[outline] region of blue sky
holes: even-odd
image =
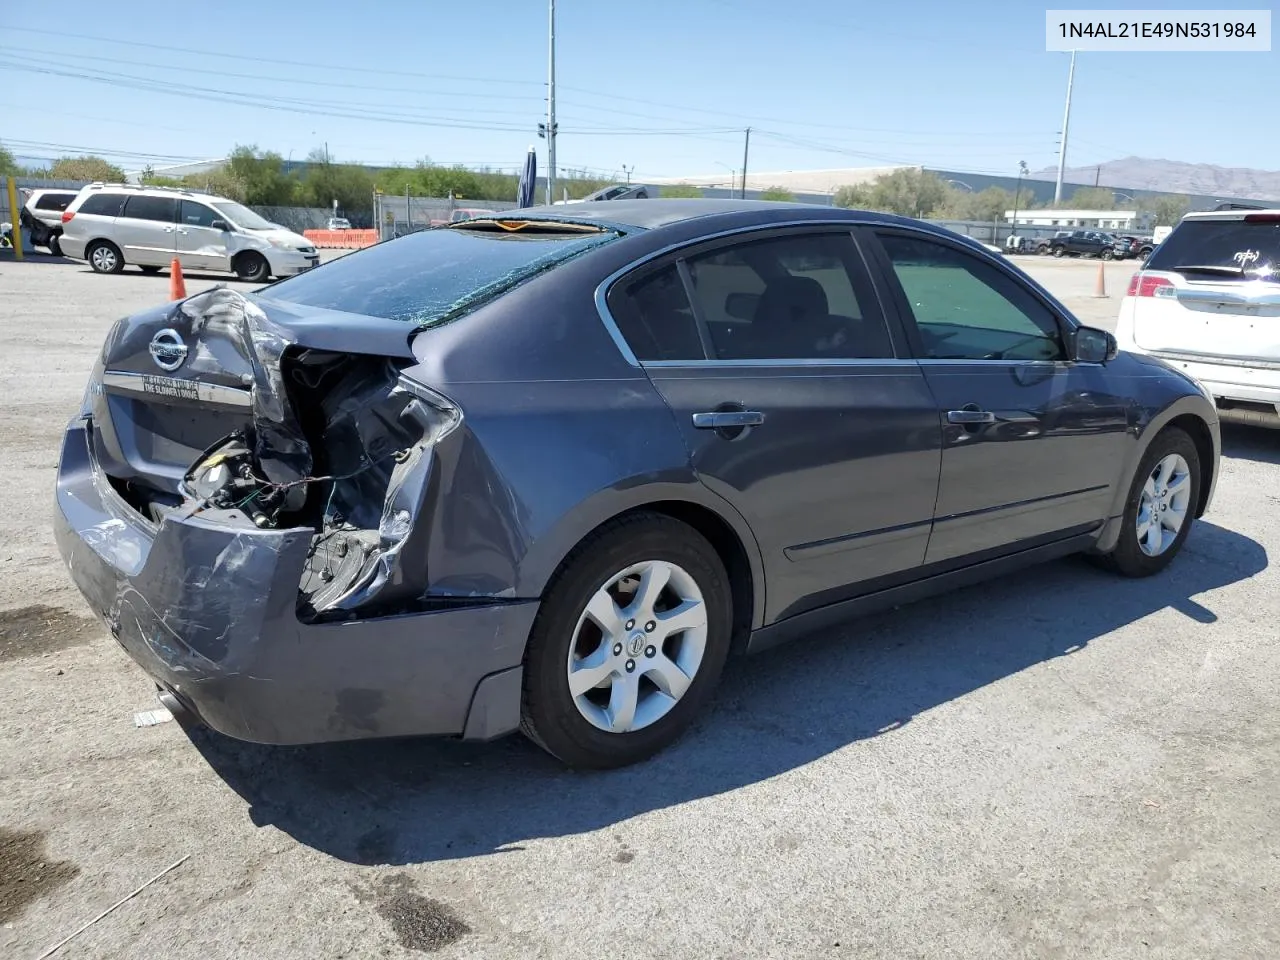
[[[116,156],[127,167],[220,156],[240,142],[299,158],[326,141],[335,159],[411,163],[418,159],[514,167],[532,142],[546,159],[535,125],[546,117],[547,11],[546,0],[311,2],[294,4],[239,0],[159,6],[124,0],[112,5],[62,0],[54,18],[44,4],[4,2],[0,15],[0,139],[22,157],[93,151]],[[645,4],[560,0],[557,5],[558,164],[620,177],[625,164],[636,178],[724,173],[742,165],[742,127],[753,126],[749,167],[758,171],[914,163],[1012,175],[1022,159],[1035,169],[1055,164],[1069,54],[1045,52],[1043,4],[990,2],[865,3],[831,0],[649,0]],[[1073,167],[1131,155],[1269,169],[1280,168],[1270,96],[1280,78],[1275,53],[1129,54],[1079,54],[1068,156]]]

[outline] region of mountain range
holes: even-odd
[[[1229,198],[1265,200],[1280,200],[1280,171],[1273,171],[1192,163],[1131,156],[1086,167],[1068,167],[1064,172],[1064,181],[1072,184],[1097,185],[1107,187],[1162,191],[1184,194]],[[1056,167],[1049,167],[1031,174],[1032,178],[1053,180],[1056,176]]]

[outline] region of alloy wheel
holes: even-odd
[[[1182,455],[1175,453],[1166,456],[1158,462],[1146,481],[1141,492],[1136,522],[1136,533],[1141,551],[1149,557],[1159,556],[1172,546],[1188,515],[1192,485],[1189,465]]]
[[[707,606],[699,586],[690,574],[675,563],[653,560],[634,564],[610,577],[595,593],[578,619],[566,665],[569,689],[578,712],[592,725],[609,733],[627,733],[647,727],[669,713],[689,689],[703,660],[707,642]]]
[[[115,269],[117,260],[115,252],[108,246],[104,245],[100,245],[93,250],[92,255],[92,265],[98,270],[102,272],[110,272]]]

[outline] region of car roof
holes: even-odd
[[[1192,212],[1184,215],[1183,220],[1234,221],[1239,221],[1251,216],[1264,215],[1275,217],[1280,217],[1280,208],[1267,208],[1265,209],[1243,209],[1215,211]]]
[[[542,206],[495,211],[487,219],[548,220],[570,222],[586,222],[641,229],[655,229],[700,218],[745,213],[773,213],[790,210],[799,219],[847,219],[851,221],[893,223],[914,222],[895,215],[807,203],[732,199],[682,199],[633,199],[600,201],[553,206]]]

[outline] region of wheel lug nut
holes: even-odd
[[[636,665],[634,660],[627,660],[625,667],[628,673],[634,672]]]
[[[629,620],[625,622],[625,629],[630,630],[634,628],[635,624],[634,618]]]
[[[646,658],[653,658],[656,654],[656,648],[651,645],[646,648],[645,652]]]
[[[651,620],[646,623],[644,628],[646,632],[653,632],[656,628],[656,623]]]
[[[616,643],[613,648],[613,653],[616,657],[622,653],[622,647],[621,643]]]

